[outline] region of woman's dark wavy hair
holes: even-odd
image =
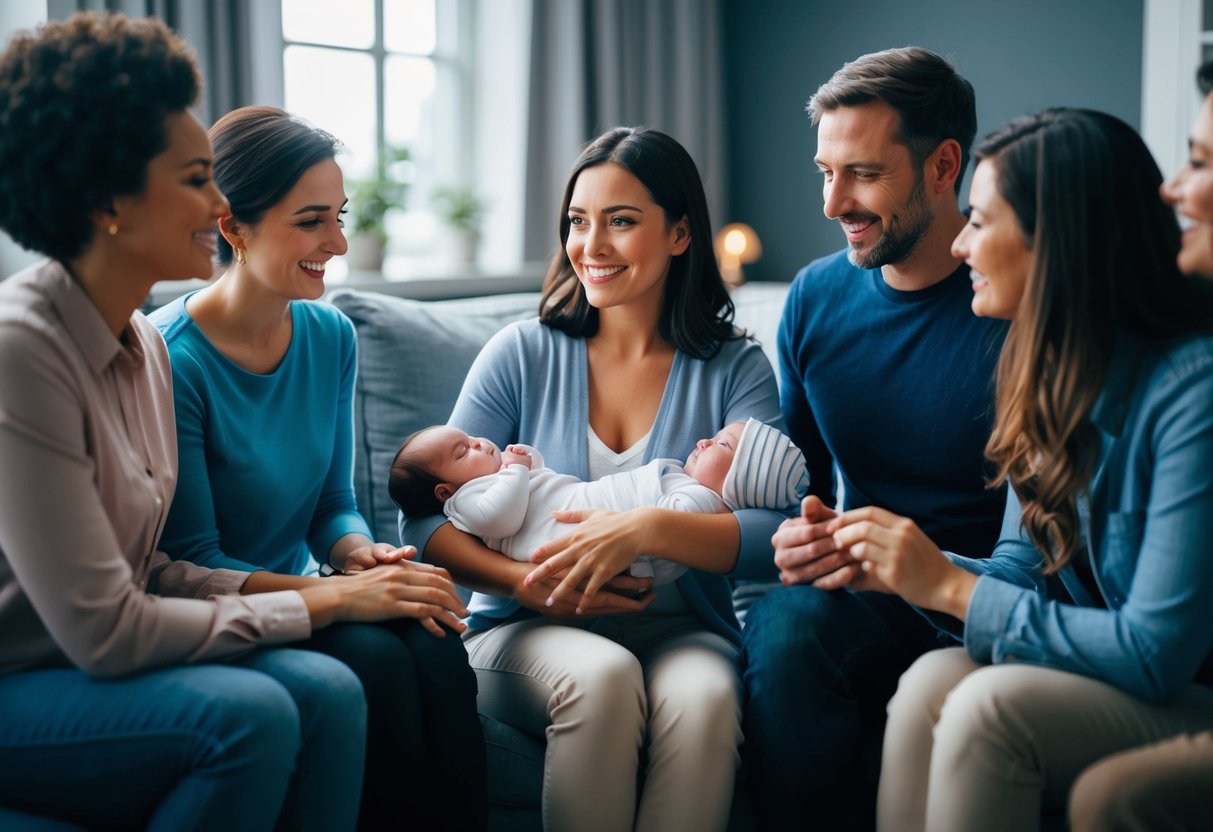
[[[734,307],[720,273],[712,244],[712,232],[704,189],[693,159],[677,141],[658,130],[622,127],[609,130],[588,145],[576,162],[566,184],[559,221],[560,248],[551,263],[545,280],[540,309],[541,323],[575,337],[592,337],[599,328],[599,311],[590,305],[565,250],[570,230],[569,207],[576,181],[584,169],[604,164],[617,164],[627,169],[647,188],[653,199],[663,210],[666,222],[671,225],[686,217],[691,240],[686,252],[671,259],[664,289],[658,333],[679,350],[699,359],[709,359],[719,351],[724,341],[744,336],[733,325]]]
[[[66,263],[83,253],[95,232],[92,214],[110,208],[115,197],[140,194],[146,186],[148,163],[168,145],[167,116],[186,111],[197,99],[202,84],[192,50],[162,22],[153,18],[133,20],[121,14],[86,12],[14,36],[0,58],[0,225],[22,246]]]
[[[1051,573],[1071,559],[1081,546],[1077,499],[1089,484],[1100,447],[1100,436],[1088,417],[1103,390],[1115,340],[1124,333],[1150,342],[1213,328],[1213,283],[1181,275],[1176,263],[1181,236],[1174,211],[1158,199],[1162,177],[1152,156],[1134,129],[1114,116],[1089,110],[1055,109],[1013,120],[984,139],[975,152],[976,159],[994,164],[998,192],[1014,211],[1032,257],[1023,297],[1014,317],[997,368],[996,422],[985,452],[998,468],[993,485],[1009,480],[1021,498],[1023,526],[1033,543],[1044,553]]]
[[[234,110],[221,118],[210,128],[209,134],[214,150],[214,178],[217,186],[229,201],[233,217],[242,224],[253,226],[293,188],[306,171],[319,162],[334,158],[340,143],[334,136],[278,108],[269,106],[249,106]],[[218,261],[226,265],[232,261],[232,247],[220,233],[218,237]]]
[[[435,490],[442,481],[427,469],[417,453],[409,449],[415,439],[437,426],[431,426],[414,432],[405,438],[390,467],[388,483],[389,496],[407,518],[417,518],[443,514],[443,503],[437,498]]]

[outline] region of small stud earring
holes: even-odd
[[[107,229],[108,235],[112,237],[117,235],[119,228],[118,224],[116,222],[110,224]]]
[[[234,253],[236,262],[239,265],[245,265],[246,261],[246,257],[245,250],[241,247],[235,249]]]

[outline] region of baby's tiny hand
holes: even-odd
[[[524,466],[530,471],[533,467],[533,459],[527,451],[519,446],[513,445],[508,445],[502,454],[502,462],[501,466],[503,470],[514,464],[520,464]]]

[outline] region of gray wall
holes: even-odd
[[[949,56],[977,90],[978,138],[1014,116],[1057,104],[1106,110],[1140,127],[1143,0],[869,0],[865,3],[836,0],[726,0],[724,22],[727,89],[731,215],[714,219],[717,225],[741,220],[755,227],[764,245],[764,258],[746,269],[749,279],[788,280],[809,260],[844,247],[844,239],[836,224],[821,215],[821,178],[812,162],[817,138],[803,111],[809,95],[845,62],[872,50],[916,44]]]

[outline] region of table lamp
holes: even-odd
[[[735,288],[744,283],[743,265],[757,261],[762,253],[761,243],[755,231],[749,225],[742,223],[731,223],[722,228],[715,239],[715,250],[723,279],[730,288]]]

